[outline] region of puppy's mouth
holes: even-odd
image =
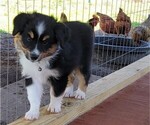
[[[39,54],[34,53],[30,52],[28,52],[25,54],[26,58],[32,62],[38,62],[47,57],[48,57],[52,56],[55,52],[56,50],[52,52],[51,51],[43,52]]]
[[[27,53],[26,56],[26,58],[32,62],[38,62],[42,59],[42,55],[40,55],[42,54],[38,55],[34,53]]]

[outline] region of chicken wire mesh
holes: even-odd
[[[107,15],[113,19],[103,16],[102,17],[97,14],[98,20],[97,24],[92,20],[92,26],[94,27],[95,37],[95,41],[92,64],[92,76],[90,82],[94,81],[111,73],[141,58],[148,54],[149,54],[150,50],[148,42],[141,41],[140,45],[135,43],[130,37],[131,37],[132,32],[122,35],[121,33],[117,34],[107,33],[107,29],[111,28],[109,20],[116,22],[118,12],[120,7],[131,20],[131,27],[130,31],[136,26],[140,25],[147,18],[150,13],[150,1],[148,0],[92,0],[29,0],[2,0],[0,4],[0,14],[1,18],[0,23],[0,76],[1,83],[0,81],[0,118],[1,124],[9,123],[24,115],[29,108],[29,104],[27,100],[26,89],[25,90],[24,80],[21,76],[21,67],[18,61],[18,56],[15,50],[13,43],[13,37],[11,34],[13,27],[12,23],[13,19],[18,13],[23,12],[31,12],[35,11],[49,15],[53,15],[55,17],[59,20],[63,11],[67,17],[67,21],[72,21],[77,20],[88,23],[91,25],[89,21],[94,18],[91,16],[97,12]],[[49,88],[45,87],[44,97],[41,106],[45,105],[49,103]],[[125,24],[127,24],[128,20],[124,20]],[[104,27],[102,26],[104,22]]]

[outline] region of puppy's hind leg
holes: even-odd
[[[85,72],[80,69],[78,69],[76,73],[77,73],[77,75],[79,82],[78,88],[75,94],[75,98],[80,99],[85,99],[85,95],[88,84],[89,76],[90,78],[90,73],[87,71]]]
[[[65,90],[64,97],[73,97],[74,95],[74,89],[73,91],[74,87],[73,89],[73,84],[75,77],[75,72],[72,72],[68,77],[67,88]]]
[[[43,92],[43,88],[42,84],[38,83],[34,80],[31,78],[26,78],[26,86],[28,98],[30,104],[30,108],[28,112],[26,112],[25,117],[26,120],[31,120],[38,119],[39,115],[39,111],[40,107],[41,97]]]

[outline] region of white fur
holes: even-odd
[[[42,84],[47,83],[48,77],[52,76],[56,78],[60,75],[59,74],[58,71],[54,69],[52,70],[49,69],[49,64],[48,60],[51,58],[49,57],[43,59],[39,62],[32,62],[28,60],[25,56],[23,52],[21,52],[20,55],[20,62],[22,66],[22,75],[27,77],[28,78],[32,78],[33,83],[31,85],[27,86],[27,89],[28,99],[30,103],[30,107],[29,111],[25,114],[25,119],[30,120],[38,119],[39,115],[39,111],[41,99],[43,89]],[[54,97],[50,97],[52,98],[51,101],[52,102],[50,108],[52,111],[53,112],[57,112],[61,111],[61,101],[60,101],[62,97],[54,99],[56,98]],[[39,67],[43,68],[42,69],[42,71],[38,71]]]
[[[37,80],[39,84],[42,84],[47,83],[47,80],[49,76],[53,76],[53,77],[57,78],[59,75],[58,71],[54,69],[52,70],[48,69],[49,65],[48,59],[51,57],[48,57],[43,59],[39,62],[32,62],[28,60],[25,56],[26,55],[21,55],[20,58],[20,62],[22,66],[22,74],[23,76],[32,77],[32,78]],[[43,68],[42,69],[42,71],[38,71],[39,67]]]
[[[42,84],[38,84],[38,80],[37,82],[34,78],[33,80],[33,83],[31,85],[27,86],[27,89],[28,99],[30,103],[30,107],[29,111],[25,114],[25,119],[30,120],[38,119],[39,115],[39,110],[40,106],[41,98],[43,91],[43,89]]]
[[[65,97],[73,97],[74,96],[73,85],[69,86],[65,89],[64,96]]]
[[[40,53],[38,49],[37,48],[37,44],[32,52],[33,53],[35,53],[37,55],[41,54]]]
[[[84,92],[78,88],[78,89],[75,94],[75,98],[78,99],[85,99],[85,92]]]
[[[37,26],[36,27],[37,33],[38,31],[38,35],[40,38],[40,35],[44,32],[45,28],[44,22],[39,22]]]
[[[50,103],[47,110],[48,111],[52,112],[57,113],[61,111],[61,106],[63,97],[63,93],[61,96],[57,97],[55,97],[53,93],[53,89],[51,87],[50,94],[50,98],[51,96],[50,101]]]

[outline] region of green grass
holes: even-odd
[[[138,22],[132,22],[132,26],[135,27],[139,26],[141,24]]]
[[[4,30],[0,29],[0,33],[8,33]]]

